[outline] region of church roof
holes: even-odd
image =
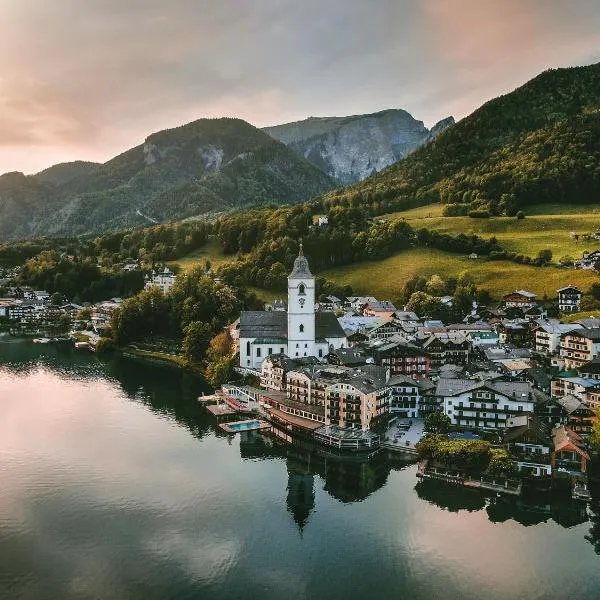
[[[283,339],[287,339],[287,313],[274,311],[243,311],[240,317],[240,338],[246,338]],[[336,338],[346,338],[345,334],[334,313],[332,312],[319,312],[315,314],[315,339]]]
[[[299,256],[295,259],[291,275],[290,273],[289,278],[294,279],[312,278],[309,266],[308,261],[303,254],[303,250],[302,243],[300,243]]]
[[[276,311],[243,311],[240,316],[240,337],[246,338],[250,337],[255,338],[287,338],[287,313]]]

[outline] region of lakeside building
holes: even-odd
[[[263,360],[271,354],[284,354],[291,358],[308,357],[312,356],[322,358],[335,349],[347,346],[346,335],[333,312],[315,312],[315,279],[310,270],[308,262],[303,253],[301,244],[298,257],[295,259],[293,269],[288,278],[288,311],[245,311],[241,313],[239,333],[240,347],[240,368],[259,371]]]
[[[531,385],[527,382],[511,381],[480,381],[471,379],[441,378],[437,381],[436,395],[444,413],[449,417],[453,425],[461,425],[485,429],[506,429],[511,417],[521,416],[533,413],[534,409],[534,403]]]

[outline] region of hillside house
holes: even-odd
[[[558,298],[558,306],[560,312],[580,312],[582,292],[577,288],[573,286],[568,286],[557,290]]]

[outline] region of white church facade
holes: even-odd
[[[331,350],[346,347],[346,336],[334,313],[330,312],[315,312],[315,279],[310,271],[308,262],[303,253],[301,244],[299,255],[295,260],[292,272],[288,278],[288,304],[287,311],[246,311],[241,313],[239,330],[240,342],[240,367],[255,370],[259,370],[264,359],[271,354],[284,354],[292,358],[307,357],[312,356],[323,359]]]

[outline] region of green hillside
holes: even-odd
[[[447,205],[446,213],[466,214],[470,211],[488,211],[492,214],[514,214],[520,208],[539,203],[599,203],[600,197],[600,63],[590,66],[546,71],[513,92],[490,101],[438,137],[403,160],[358,184],[327,196],[332,202],[351,201],[379,203],[382,210],[441,202]]]
[[[319,274],[341,285],[350,285],[357,294],[374,294],[378,298],[395,300],[400,297],[403,286],[412,276],[419,275],[427,277],[436,274],[446,276],[457,276],[466,270],[471,274],[479,288],[489,291],[493,298],[500,299],[504,294],[517,289],[528,289],[542,296],[555,297],[557,289],[572,284],[587,292],[593,282],[598,282],[598,275],[592,271],[576,270],[554,267],[537,267],[505,261],[494,261],[474,260],[459,255],[432,249],[415,248],[398,253],[393,256],[380,261],[369,261],[328,270]]]
[[[487,219],[474,219],[467,217],[442,217],[442,205],[430,205],[406,211],[391,214],[381,218],[396,219],[405,219],[415,228],[425,228],[451,234],[476,234],[482,237],[495,236],[502,247],[508,251],[535,257],[540,250],[551,249],[555,260],[568,256],[574,258],[580,257],[585,250],[589,251],[600,248],[600,241],[596,240],[575,239],[571,236],[572,232],[580,234],[591,233],[600,230],[600,205],[591,205],[587,206],[577,205],[571,207],[563,214],[557,213],[557,205],[536,205],[536,214],[528,215],[525,219],[518,220],[513,217],[498,217]]]
[[[310,163],[258,129],[239,119],[202,119],[174,129],[151,134],[143,144],[129,150],[102,165],[70,163],[53,167],[37,175],[28,177],[16,172],[0,177],[0,239],[15,239],[44,235],[75,235],[93,233],[226,211],[246,205],[273,204],[277,205],[303,201],[334,187],[337,183]]]

